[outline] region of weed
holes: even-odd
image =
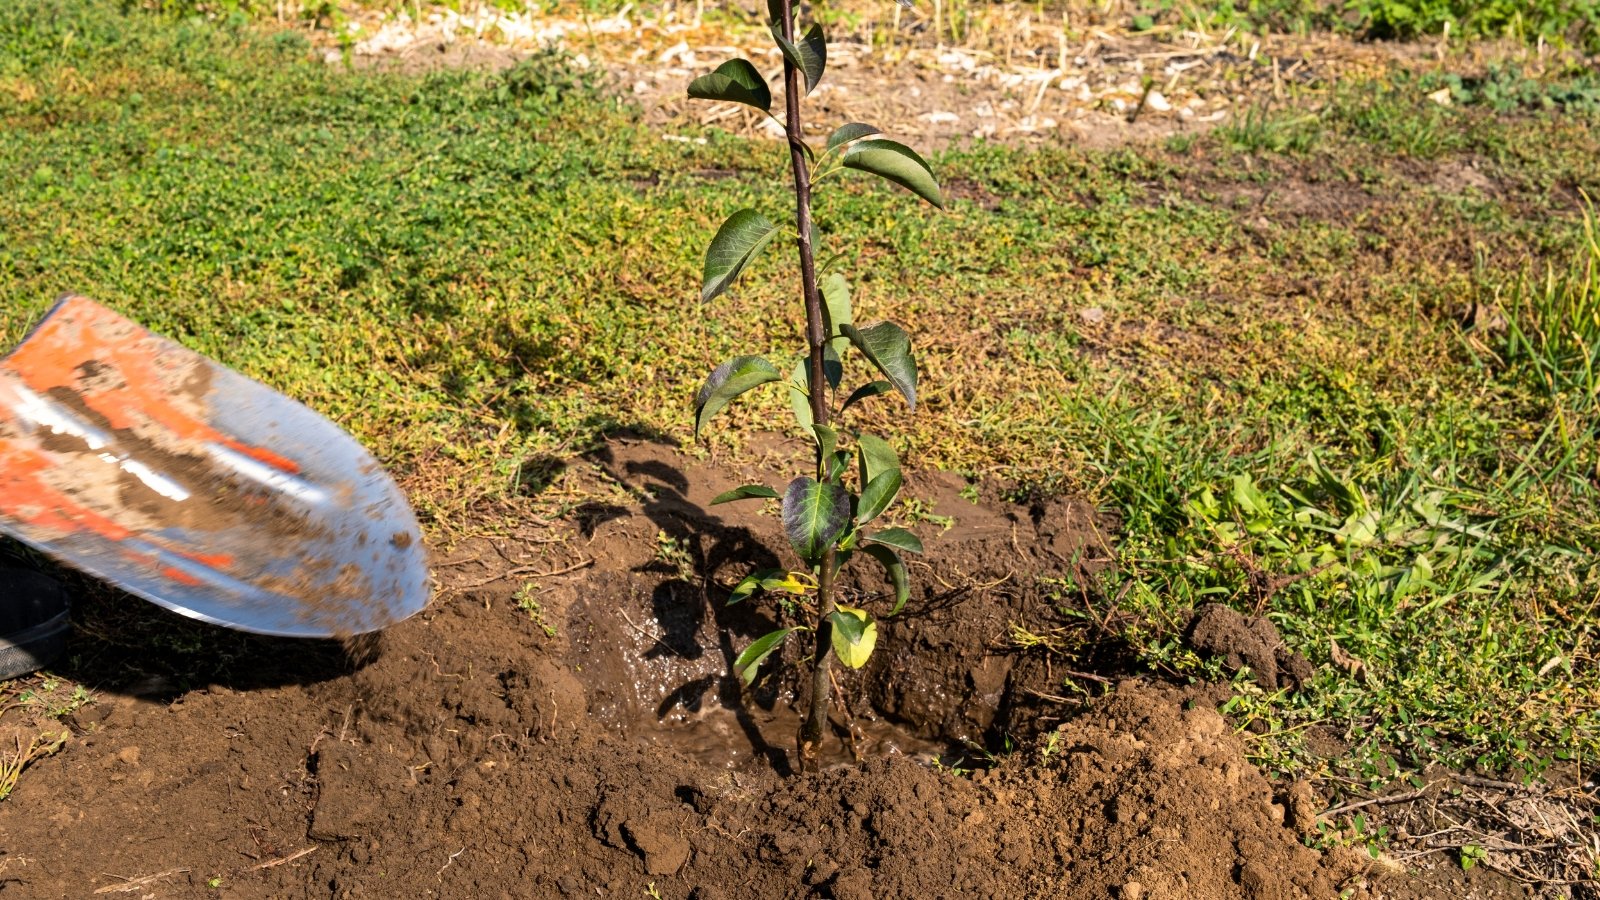
[[[1465,135],[1450,122],[1453,112],[1423,97],[1415,79],[1401,79],[1399,85],[1372,83],[1338,89],[1327,117],[1361,139],[1385,146],[1404,156],[1430,159],[1458,149],[1465,143]]]
[[[1277,113],[1260,106],[1246,108],[1242,117],[1236,116],[1215,130],[1224,144],[1242,152],[1304,154],[1316,147],[1319,136],[1316,117],[1312,115]]]
[[[517,609],[521,610],[527,613],[531,621],[542,630],[548,637],[553,638],[558,634],[557,629],[545,620],[541,606],[537,600],[537,586],[530,583],[523,586],[513,597]]]
[[[672,573],[681,581],[689,582],[694,579],[695,563],[693,553],[683,542],[664,531],[658,531],[655,561]]]
[[[1558,110],[1577,113],[1600,111],[1600,72],[1582,71],[1564,76],[1540,78],[1528,77],[1517,64],[1490,64],[1482,76],[1464,76],[1452,73],[1426,76],[1420,82],[1430,92],[1441,87],[1449,90],[1452,101],[1467,106],[1483,106],[1502,113],[1524,110]]]
[[[807,353],[785,374],[760,355],[740,355],[715,368],[695,400],[696,432],[733,398],[766,384],[782,383],[797,423],[815,445],[815,473],[793,479],[782,494],[765,485],[746,485],[713,498],[712,504],[755,498],[780,498],[783,527],[806,572],[758,571],[735,587],[730,604],[761,590],[816,594],[818,612],[814,624],[782,628],[758,639],[735,658],[734,668],[749,684],[760,665],[791,633],[814,632],[810,694],[797,742],[802,771],[816,771],[830,694],[830,662],[835,657],[852,669],[864,665],[876,645],[878,619],[866,609],[837,604],[832,587],[839,570],[857,552],[880,562],[893,586],[896,599],[883,618],[897,614],[909,597],[908,573],[899,552],[921,553],[921,540],[904,528],[865,529],[891,506],[904,484],[898,454],[887,441],[868,432],[839,428],[836,420],[853,406],[884,394],[899,393],[913,410],[917,401],[918,371],[907,332],[891,321],[855,326],[849,285],[842,273],[828,271],[844,255],[838,252],[818,266],[819,238],[812,221],[812,187],[849,169],[875,174],[942,208],[943,198],[928,164],[908,146],[880,137],[877,127],[853,122],[834,130],[820,154],[803,141],[801,83],[809,93],[821,80],[825,70],[826,42],[822,25],[814,22],[800,38],[791,0],[768,2],[771,34],[784,58],[785,131],[788,136],[795,208],[793,236],[798,253]],[[705,259],[700,300],[707,303],[725,292],[767,244],[785,230],[755,209],[741,209],[725,221],[712,240]],[[770,90],[757,68],[747,60],[735,58],[689,84],[689,97],[749,105],[772,119]],[[843,385],[844,357],[852,347],[883,377],[856,387],[836,409],[833,395]],[[854,452],[841,446],[841,438],[853,440]]]
[[[1600,392],[1600,242],[1592,205],[1584,206],[1581,247],[1566,266],[1549,265],[1541,277],[1524,276],[1493,298],[1492,306],[1505,312],[1505,331],[1501,353],[1507,366],[1531,379],[1548,397],[1568,397],[1586,409],[1593,407]]]

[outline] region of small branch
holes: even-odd
[[[551,577],[570,573],[594,564],[595,560],[591,558],[582,561],[562,569],[551,571],[539,571],[533,566],[523,566],[499,573],[475,582],[455,586],[448,589],[456,592],[478,588],[499,581],[522,575],[534,578]]]
[[[1451,777],[1455,780],[1463,784],[1475,787],[1499,790],[1517,793],[1526,793],[1530,791],[1527,786],[1509,782],[1485,778],[1463,773],[1453,773]]]
[[[1341,805],[1325,811],[1319,814],[1318,818],[1332,817],[1372,805],[1388,805],[1409,802],[1419,799],[1427,794],[1437,782],[1430,782],[1419,789],[1401,794],[1370,798]]]
[[[255,871],[262,870],[282,865],[293,861],[303,857],[313,852],[317,849],[316,845],[312,845],[295,852],[289,855],[271,860],[251,867],[251,871]]]
[[[109,873],[102,873],[115,878],[124,878],[124,882],[120,884],[104,886],[93,891],[95,895],[114,893],[131,893],[139,890],[159,880],[190,872],[189,868],[179,868],[134,878],[126,878]]]

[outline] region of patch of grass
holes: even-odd
[[[1533,382],[1543,393],[1562,406],[1572,405],[1581,412],[1592,411],[1600,394],[1600,244],[1592,206],[1584,210],[1582,242],[1578,251],[1565,266],[1548,265],[1542,274],[1530,273],[1511,283],[1493,298],[1491,307],[1504,310],[1504,336],[1499,342],[1504,365]]]
[[[1193,30],[1237,28],[1249,31],[1272,30],[1282,32],[1337,31],[1384,39],[1410,39],[1447,33],[1456,38],[1511,38],[1531,42],[1541,39],[1593,49],[1600,45],[1600,10],[1585,0],[1346,0],[1342,3],[1315,2],[1311,0],[1147,0],[1132,5],[1129,22],[1135,30],[1147,30],[1158,25]]]
[[[1304,154],[1315,148],[1319,135],[1317,115],[1297,111],[1275,112],[1258,106],[1246,108],[1242,115],[1236,115],[1216,129],[1217,137],[1232,149],[1248,153],[1281,153]]]

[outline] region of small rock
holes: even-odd
[[[1121,886],[1119,895],[1122,900],[1140,900],[1144,895],[1144,889],[1142,884],[1137,881],[1130,881]]]
[[[128,746],[119,751],[116,755],[117,759],[124,764],[134,768],[139,765],[141,754],[141,749],[137,746]]]

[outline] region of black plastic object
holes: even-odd
[[[0,681],[17,678],[47,665],[60,656],[65,647],[69,629],[69,598],[63,586],[53,578],[31,570],[15,568],[0,568]]]

